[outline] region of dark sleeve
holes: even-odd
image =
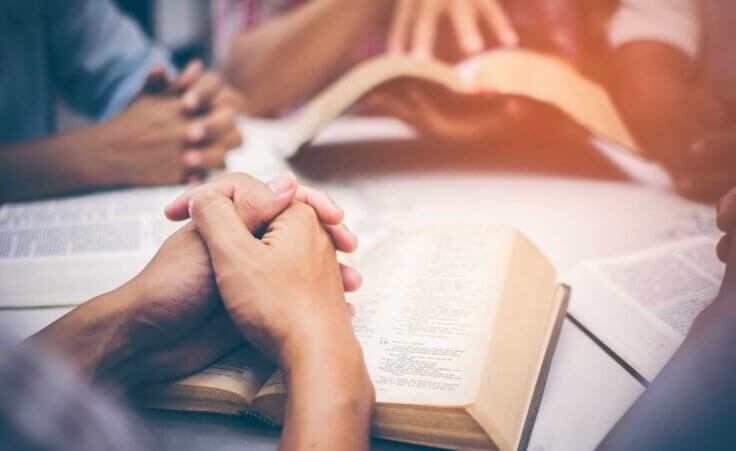
[[[13,349],[0,339],[0,450],[86,451],[101,450],[121,451],[134,450],[145,450],[148,442],[141,428],[109,395],[90,387],[77,377],[73,371],[57,359],[38,350],[26,347]]]
[[[733,286],[736,282],[736,265],[729,264],[724,284],[717,299],[699,315],[682,345],[639,399],[633,404],[600,445],[599,450],[697,450],[736,449],[736,290]]]

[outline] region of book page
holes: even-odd
[[[436,405],[464,405],[471,402],[476,393],[488,348],[497,308],[500,279],[510,243],[509,235],[502,229],[483,226],[426,228],[420,231],[396,233],[376,244],[362,260],[359,266],[364,275],[363,289],[348,298],[357,307],[353,325],[363,348],[368,368],[376,389],[378,402]]]
[[[623,121],[607,92],[602,86],[580,74],[575,68],[559,58],[521,49],[501,49],[476,57],[467,63],[475,66],[474,86],[493,88],[502,94],[519,95],[557,107],[578,124],[586,128],[595,136],[611,140],[629,150],[635,152],[639,150],[638,145]]]
[[[246,345],[200,372],[175,382],[176,385],[212,388],[226,391],[238,395],[250,404],[256,396],[261,388],[276,370],[276,365],[250,346]]]
[[[316,97],[292,118],[288,119],[287,128],[289,132],[283,135],[280,141],[276,143],[278,152],[287,157],[293,155],[299,147],[314,138],[325,127],[371,90],[385,82],[400,77],[414,77],[436,82],[456,91],[468,90],[467,86],[463,84],[452,67],[438,61],[417,62],[417,60],[409,57],[389,55],[374,58],[360,64]]]
[[[287,394],[287,390],[286,383],[283,377],[283,373],[279,370],[274,372],[270,376],[262,385],[257,395],[260,396],[279,395],[283,395]]]
[[[696,237],[624,256],[587,263],[572,272],[568,279],[573,288],[569,313],[648,381],[652,380],[682,342],[696,316],[716,297],[724,274],[724,265],[718,261],[715,252],[715,239],[708,237]]]
[[[0,209],[0,307],[29,307],[79,304],[91,297],[114,288],[128,280],[140,271],[165,239],[181,225],[165,219],[163,208],[184,190],[183,186],[166,188],[133,189],[51,200],[3,205]]]

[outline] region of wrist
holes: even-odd
[[[315,333],[314,329],[300,336],[295,335],[293,345],[285,346],[280,360],[286,383],[291,393],[309,396],[321,396],[325,398],[318,401],[310,400],[309,405],[318,405],[325,409],[337,410],[348,409],[352,412],[359,411],[370,414],[375,400],[375,392],[366,367],[361,347],[351,330],[347,333],[335,333],[335,327],[326,334]],[[314,386],[330,386],[329,392],[313,391]]]
[[[66,161],[75,168],[75,178],[80,189],[96,187],[104,187],[122,185],[121,175],[125,173],[119,166],[120,159],[117,142],[121,140],[115,124],[117,117],[100,124],[84,128],[72,133],[60,135],[59,140],[56,144],[58,148],[62,150]]]
[[[120,118],[116,117],[89,129],[82,150],[85,154],[85,177],[94,186],[123,186],[128,184],[126,178],[130,170],[125,166],[126,158],[125,152],[120,150],[125,146],[121,144],[125,139],[125,135],[121,133],[120,128],[117,124]]]

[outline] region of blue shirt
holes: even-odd
[[[93,120],[102,120],[118,113],[138,94],[150,70],[157,65],[172,68],[168,53],[150,41],[136,23],[124,15],[108,0],[0,0],[0,145],[48,136],[55,131],[54,105],[58,96],[71,109]]]

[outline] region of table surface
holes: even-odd
[[[559,269],[563,282],[565,272],[584,260],[628,252],[678,238],[713,232],[713,208],[689,202],[666,191],[642,187],[626,182],[620,173],[593,154],[564,156],[571,164],[561,164],[558,156],[545,163],[540,152],[531,164],[528,154],[518,164],[505,156],[495,159],[479,154],[445,155],[446,160],[428,158],[440,151],[421,141],[395,141],[391,143],[344,144],[327,141],[306,151],[293,162],[293,168],[302,176],[326,189],[346,210],[348,225],[361,236],[364,249],[377,237],[393,228],[435,224],[491,223],[512,224],[528,235]],[[592,449],[644,388],[568,319],[564,325],[529,448],[534,451]],[[276,449],[279,432],[248,420],[210,415],[149,411],[140,413],[161,441],[161,450],[248,449]],[[0,330],[13,330],[20,336],[27,336],[62,315],[67,309],[0,311]],[[228,166],[266,177],[284,164],[252,142],[247,155],[237,155]],[[374,440],[375,449],[411,449],[406,445]],[[343,138],[351,125],[337,126]]]

